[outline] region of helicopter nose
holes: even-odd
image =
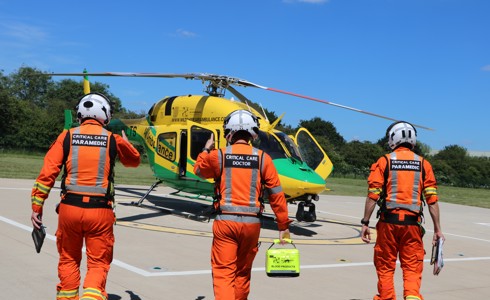
[[[326,184],[321,176],[311,169],[292,165],[287,166],[280,164],[277,167],[280,178],[281,183],[284,192],[292,197],[297,197],[306,194],[312,194],[316,195],[322,193],[326,188]]]

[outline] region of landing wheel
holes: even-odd
[[[298,209],[296,215],[296,219],[300,222],[304,221],[307,222],[312,222],[316,221],[315,203],[314,205],[311,200],[307,200],[305,201],[301,201],[298,205]],[[306,208],[308,210],[305,210],[305,206]]]

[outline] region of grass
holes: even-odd
[[[34,181],[38,175],[43,165],[43,154],[33,154],[0,152],[0,178],[8,178],[31,179]],[[442,202],[473,206],[485,208],[490,208],[490,189],[475,189],[446,186],[439,186],[439,195]],[[115,179],[117,184],[143,185],[148,186],[155,182],[152,172],[148,163],[143,163],[137,168],[126,168],[117,162],[115,169],[116,175]],[[350,196],[359,196],[363,197],[366,195],[367,185],[366,179],[343,178],[331,177],[327,179],[327,187],[330,189],[323,194],[333,195]]]
[[[43,165],[43,160],[44,154],[35,154],[13,153],[4,152],[0,154],[0,178],[7,178],[30,179],[34,181],[37,177]],[[115,168],[116,177],[115,178],[116,183],[120,184],[143,185],[150,185],[154,183],[155,179],[148,163],[142,163],[138,168],[127,168],[117,161]],[[59,180],[61,177],[61,173],[58,178]]]
[[[490,208],[490,189],[477,189],[446,186],[440,186],[437,187],[440,201],[449,203],[473,206],[484,208]],[[327,188],[331,189],[323,194],[331,195],[354,196],[360,196],[365,197],[367,193],[367,181],[363,179],[341,178],[331,177],[327,179]]]

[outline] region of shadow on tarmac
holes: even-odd
[[[140,297],[133,292],[128,290],[124,291],[129,294],[130,298],[130,300],[143,300]],[[108,300],[121,300],[122,298],[121,296],[113,294],[108,294]]]
[[[153,212],[143,213],[128,217],[117,219],[120,221],[141,221],[152,218],[171,214],[175,216],[180,216],[193,221],[208,222],[216,217],[213,215],[206,215],[213,204],[208,205],[191,200],[158,196],[153,196],[149,195],[139,207],[142,209],[146,209],[153,210]],[[293,224],[290,228],[290,232],[297,236],[312,237],[318,234],[308,228],[314,228],[322,226],[314,223],[304,223],[300,226]],[[268,213],[263,216],[261,221],[262,229],[277,230],[277,224],[275,223],[273,214]],[[131,191],[134,194],[139,193],[130,189],[124,189],[125,192]],[[125,205],[129,206],[135,204],[127,203],[120,203],[117,205]],[[143,203],[151,203],[151,205]],[[271,209],[266,206],[266,208]]]

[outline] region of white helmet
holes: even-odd
[[[77,117],[80,123],[81,121],[87,118],[91,118],[96,120],[105,125],[109,124],[112,116],[113,110],[113,106],[110,100],[105,96],[99,93],[90,93],[83,96],[80,100],[76,107],[77,113]]]
[[[256,139],[258,135],[259,129],[259,123],[257,118],[250,112],[246,110],[236,110],[231,113],[225,118],[224,123],[224,131],[225,139],[230,141],[235,133],[239,131],[246,131],[251,135],[252,139]]]
[[[400,121],[392,124],[387,130],[387,134],[389,147],[393,150],[400,145],[404,143],[410,144],[412,149],[416,146],[416,141],[417,133],[415,127],[409,123],[404,121]]]

